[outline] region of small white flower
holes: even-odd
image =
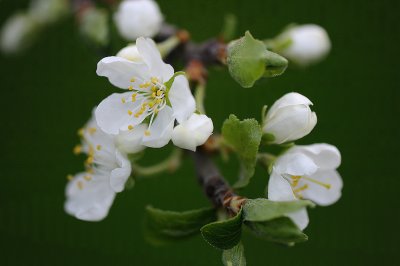
[[[276,160],[269,180],[268,189],[268,199],[275,201],[287,201],[301,199],[308,199],[319,205],[326,206],[335,203],[340,197],[343,184],[340,176],[336,169],[341,164],[341,155],[337,148],[328,144],[314,144],[306,146],[294,146]],[[302,229],[306,227],[308,223],[308,219],[305,209],[294,214],[294,216],[288,214],[298,225]]]
[[[269,110],[265,118],[263,128],[263,132],[267,134],[272,134],[274,137],[273,143],[279,144],[299,139],[310,133],[317,123],[317,117],[314,111],[313,113],[309,107],[313,103],[303,95],[293,92],[285,95],[275,102]]]
[[[213,131],[213,123],[211,119],[205,115],[200,115],[193,113],[189,119],[180,124],[174,128],[172,135],[172,140],[175,146],[182,148],[190,150],[195,151],[197,146],[204,144],[208,138],[209,138]]]
[[[325,29],[317,25],[313,24],[307,24],[305,25],[295,26],[288,29],[287,31],[280,35],[281,40],[287,41],[291,44],[279,52],[284,56],[290,60],[300,65],[308,65],[319,61],[325,57],[329,52],[331,48],[331,43],[328,35]]]
[[[100,103],[96,111],[96,117],[98,124],[103,131],[110,134],[119,134],[120,131],[135,130],[135,127],[141,124],[147,124],[148,126],[142,140],[143,145],[150,147],[161,147],[167,144],[171,138],[173,128],[175,119],[180,123],[186,120],[192,115],[195,110],[195,101],[189,87],[188,81],[184,75],[174,74],[174,70],[172,66],[163,62],[160,54],[155,44],[151,39],[137,38],[136,45],[140,56],[144,62],[135,62],[119,57],[107,57],[103,59],[98,63],[97,70],[97,75],[107,77],[112,84],[129,92],[122,93],[114,93]]]
[[[118,150],[114,143],[114,136],[104,133],[97,125],[93,117],[80,132],[82,139],[82,145],[75,147],[75,152],[78,153],[82,152],[88,155],[87,159],[85,162],[86,171],[69,178],[71,179],[66,188],[66,193],[67,199],[65,205],[66,212],[81,220],[94,221],[98,221],[104,219],[108,213],[117,192],[121,192],[124,188],[125,184],[131,173],[131,164],[126,155]]]
[[[32,0],[28,11],[30,16],[40,23],[44,24],[48,23],[52,23],[56,21],[68,12],[69,5],[68,0]]]
[[[27,14],[17,13],[7,19],[1,30],[0,43],[0,47],[3,53],[11,54],[16,53],[22,50],[29,45],[33,34],[37,26],[34,20],[31,19]]]
[[[141,57],[136,45],[132,44],[134,45],[129,45],[125,47],[118,52],[116,56],[119,57],[121,57],[134,62],[143,62],[143,60]]]
[[[155,1],[151,0],[126,0],[121,2],[116,13],[115,12],[114,19],[117,27],[120,33],[125,39],[133,41],[139,37],[153,37],[160,31],[163,20],[163,15],[162,15],[158,5]]]

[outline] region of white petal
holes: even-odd
[[[88,221],[99,221],[105,218],[107,215],[115,197],[115,193],[111,188],[107,180],[107,177],[94,175],[92,181],[87,181],[83,178],[87,173],[81,173],[76,175],[73,180],[69,182],[66,188],[66,197],[67,197],[64,208],[67,213],[74,216],[78,219]]]
[[[268,199],[272,200],[273,201],[287,201],[296,200],[296,198],[288,181],[284,178],[278,173],[274,169],[271,174],[269,179],[268,188]]]
[[[124,58],[130,61],[136,62],[143,63],[143,60],[136,46],[137,45],[128,45],[119,51],[116,56]]]
[[[120,130],[128,130],[130,125],[135,126],[141,123],[145,118],[145,112],[137,118],[133,115],[129,115],[128,111],[133,111],[140,106],[140,101],[138,100],[134,103],[129,100],[132,94],[130,91],[125,93],[115,93],[111,95],[102,101],[97,108],[95,114],[97,123],[101,129],[105,132],[109,134],[118,134]],[[122,99],[126,99],[125,103],[122,102]]]
[[[137,87],[143,80],[147,80],[150,78],[149,69],[146,64],[142,63],[133,62],[121,57],[112,56],[101,59],[98,64],[96,73],[100,76],[104,76],[108,78],[111,84],[122,89],[128,89],[131,85]],[[136,79],[136,82],[131,82],[132,77]]]
[[[308,105],[306,106],[312,105],[312,102],[306,97],[300,94],[295,92],[291,92],[286,94],[276,101],[271,107],[268,111],[266,116],[266,120],[270,119],[275,115],[276,111],[280,109],[288,106],[297,105]]]
[[[277,159],[274,165],[274,169],[280,174],[286,174],[294,176],[298,176],[311,175],[317,171],[318,167],[311,158],[302,153],[296,152],[288,152]]]
[[[149,136],[144,135],[143,140],[143,145],[154,148],[159,148],[165,146],[171,140],[174,123],[174,119],[172,110],[169,106],[165,106],[158,114],[150,128],[147,130],[151,131]]]
[[[307,182],[308,186],[308,189],[304,190],[302,194],[303,197],[312,201],[319,205],[324,206],[330,205],[336,202],[341,196],[341,192],[343,185],[342,179],[337,171],[333,170],[320,170],[314,174],[309,177],[330,186],[330,188],[327,188],[318,184],[311,182]]]
[[[205,143],[212,133],[213,129],[213,125],[212,120],[205,115],[192,114],[190,118],[174,128],[172,135],[172,140],[175,145],[181,148],[190,150],[195,151],[197,146],[199,146]]]
[[[300,145],[292,148],[287,152],[300,152],[305,154],[311,158],[319,168],[324,169],[335,169],[340,166],[341,162],[341,155],[339,151],[335,146],[329,144],[321,143],[320,144],[306,145]]]
[[[142,141],[144,134],[147,129],[147,125],[145,124],[139,124],[132,130],[120,131],[120,132],[116,137],[116,144],[119,150],[120,150],[126,153],[136,153],[144,149],[146,147],[142,145]]]
[[[267,133],[271,134],[275,136],[274,143],[280,144],[286,142],[295,140],[305,136],[312,130],[315,125],[316,120],[313,119],[316,118],[315,113],[313,116],[310,109],[307,105],[293,105],[280,108],[271,119],[267,120],[263,130],[266,134]]]
[[[307,226],[309,223],[309,219],[306,208],[304,208],[300,210],[292,213],[288,213],[286,216],[292,219],[293,222],[298,226],[300,230],[304,230]]]
[[[188,81],[186,77],[182,75],[180,75],[175,78],[168,95],[170,101],[174,112],[174,116],[180,124],[187,119],[192,115],[196,108],[195,100],[190,90]]]
[[[161,55],[155,44],[153,40],[146,38],[141,37],[136,40],[136,44],[139,52],[142,58],[145,63],[149,67],[151,75],[162,79],[163,83],[167,81],[174,75],[174,70],[172,66],[163,62]]]
[[[119,166],[119,168],[115,168],[115,169],[111,171],[110,180],[110,185],[112,189],[116,192],[120,192],[124,189],[125,185],[126,182],[131,174],[131,164],[127,157],[119,152],[120,151],[116,151],[116,159]]]

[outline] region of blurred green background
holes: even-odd
[[[239,20],[239,35],[248,29],[258,38],[274,36],[288,23],[315,23],[327,28],[333,43],[333,51],[323,63],[305,70],[291,68],[281,77],[260,82],[252,89],[243,89],[231,79],[227,71],[211,71],[206,102],[207,110],[218,130],[229,113],[235,113],[241,118],[258,117],[263,104],[270,104],[286,92],[297,91],[307,96],[314,102],[319,121],[314,131],[299,143],[327,142],[338,146],[342,153],[343,161],[340,171],[345,184],[341,200],[336,205],[309,210],[311,222],[306,231],[311,240],[290,249],[264,242],[245,232],[243,239],[248,265],[399,265],[399,198],[400,178],[398,169],[400,156],[399,149],[400,81],[399,74],[400,2],[395,0],[346,1],[294,0],[290,1],[254,0],[195,1],[167,0],[158,2],[168,21],[184,27],[189,30],[195,40],[200,41],[216,35],[222,25],[223,15],[228,12],[236,14]],[[98,58],[81,39],[76,29],[74,20],[71,18],[48,29],[38,43],[22,56],[14,57],[0,56],[1,89],[0,216],[0,265],[221,265],[221,252],[212,248],[198,236],[190,240],[165,247],[154,247],[144,242],[141,230],[144,206],[148,204],[165,209],[183,210],[201,207],[209,204],[196,183],[191,161],[187,160],[182,168],[174,175],[167,174],[137,183],[134,189],[119,194],[107,218],[99,223],[82,222],[63,212],[65,175],[82,170],[82,158],[75,157],[70,151],[78,141],[76,130],[86,122],[93,107],[105,97],[115,91],[104,78],[97,77],[95,73]],[[267,180],[266,173],[259,168],[251,185],[243,194],[252,196],[262,196]],[[27,6],[26,0],[4,1],[0,2],[0,25],[12,13]],[[235,168],[220,165],[223,173],[232,180]],[[153,152],[156,160],[166,154]]]

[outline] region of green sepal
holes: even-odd
[[[265,240],[290,246],[294,245],[296,243],[307,241],[308,239],[307,235],[303,233],[291,219],[287,217],[281,217],[263,222],[255,222],[245,221],[245,224],[250,230],[253,233],[257,236]]]
[[[247,88],[253,86],[256,81],[262,77],[273,77],[281,74],[287,69],[288,61],[283,57],[267,50],[266,45],[261,41],[253,38],[253,37],[248,30],[243,37],[228,44],[228,49],[227,63],[230,74],[241,86]]]
[[[157,209],[151,206],[146,206],[146,214],[144,228],[146,240],[151,243],[157,245],[167,244],[188,238],[199,233],[201,228],[206,224],[216,220],[215,208],[204,208],[181,212],[169,211]]]
[[[226,266],[246,266],[246,262],[243,245],[240,241],[236,246],[230,249],[226,250],[223,251],[222,258],[223,264]]]
[[[311,201],[305,200],[283,201],[279,202],[275,201],[271,201],[267,199],[261,198],[256,199],[248,199],[243,206],[243,217],[244,221],[259,222],[267,221],[284,216],[289,213],[294,212],[306,207],[314,207],[315,205]]]
[[[257,157],[257,154],[261,140],[262,135],[262,131],[260,126],[258,122],[254,119],[246,119],[241,121],[234,115],[230,115],[228,119],[224,123],[222,129],[222,134],[225,140],[237,154],[241,163],[243,173],[240,178],[233,187],[240,188],[246,186],[249,182],[250,178],[254,175]]]
[[[182,71],[177,71],[179,72],[175,72],[173,76],[166,82],[164,84],[166,87],[166,91],[167,95],[168,93],[171,88],[174,81],[176,77],[180,75],[184,75],[185,77],[186,73]]]
[[[240,210],[237,215],[229,219],[221,221],[214,222],[206,225],[201,228],[201,232],[204,239],[211,245],[216,248],[226,250],[230,249],[237,245],[241,241],[242,225],[242,210]]]

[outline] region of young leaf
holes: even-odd
[[[246,266],[246,261],[244,253],[244,249],[242,244],[240,241],[239,244],[232,248],[228,250],[224,250],[223,252],[222,259],[224,265],[227,266]]]
[[[249,182],[250,178],[254,175],[257,154],[259,147],[262,135],[262,131],[260,126],[258,122],[254,119],[246,119],[241,121],[234,115],[230,115],[228,119],[224,123],[222,129],[222,134],[225,140],[228,142],[238,155],[243,167],[243,176],[235,185],[237,188],[246,186]]]
[[[204,208],[182,212],[168,211],[157,209],[151,206],[146,206],[146,214],[145,227],[146,239],[153,244],[163,244],[186,238],[196,234],[200,232],[200,228],[216,219],[215,210],[211,208]]]
[[[214,222],[206,225],[201,228],[201,232],[204,239],[211,245],[216,248],[225,250],[230,249],[237,245],[241,239],[242,223],[242,210],[236,216],[226,220]]]
[[[300,200],[281,202],[276,202],[261,198],[256,199],[248,199],[243,207],[243,218],[245,221],[258,222],[268,221],[276,218],[284,216],[289,213],[297,211],[305,207],[312,207],[315,205],[311,202],[306,200]]]
[[[249,227],[252,232],[257,236],[268,241],[289,245],[293,245],[295,243],[307,241],[308,239],[307,235],[302,232],[294,223],[290,218],[286,217],[280,217],[275,219],[263,222],[254,222],[246,221],[245,225]]]
[[[285,70],[289,62],[283,57],[275,53],[268,51],[265,44],[261,41],[253,38],[253,36],[247,31],[244,37],[232,42],[228,45],[228,51],[227,62],[230,74],[241,86],[247,88],[252,87],[257,80],[264,76],[267,77],[273,77],[282,74]]]

